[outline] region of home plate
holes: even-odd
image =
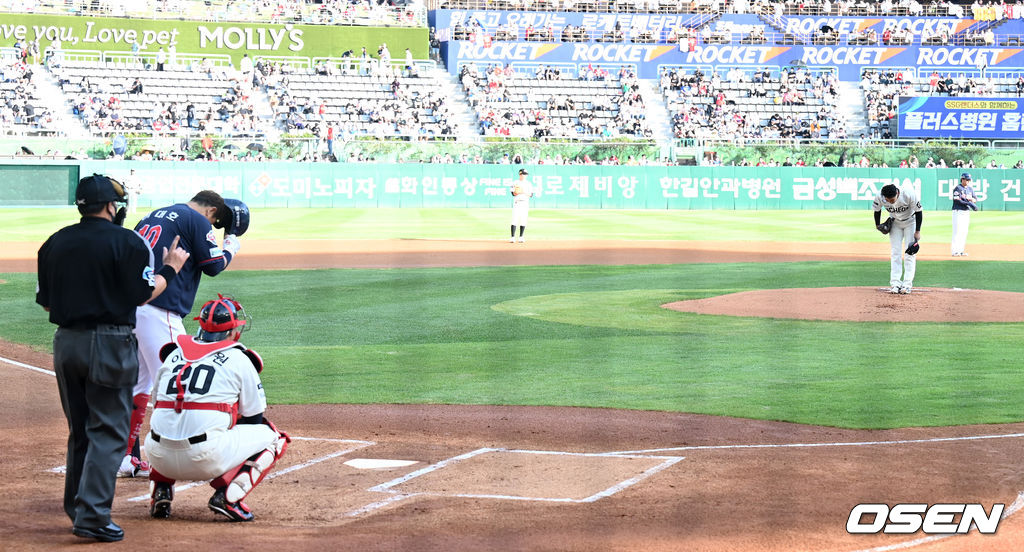
[[[358,458],[344,462],[344,464],[357,469],[385,469],[403,467],[409,466],[417,463],[417,461],[384,459],[378,459]]]

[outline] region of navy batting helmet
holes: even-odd
[[[248,206],[240,200],[228,198],[223,200],[229,211],[224,220],[217,221],[221,223],[219,227],[225,228],[225,233],[240,236],[246,232],[249,226],[250,218],[250,212]]]
[[[201,309],[200,315],[194,318],[199,321],[200,328],[196,335],[197,339],[207,342],[217,342],[225,339],[231,330],[241,327],[244,331],[249,319],[240,303],[231,297],[218,294],[218,298],[205,303]]]
[[[964,172],[966,173],[962,173],[960,177],[961,180],[968,180],[968,181],[972,180],[970,173]]]

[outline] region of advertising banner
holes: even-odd
[[[467,41],[453,41],[448,44],[448,65],[450,72],[455,73],[466,63],[497,63],[517,65],[555,63],[563,65],[569,63],[579,66],[592,65],[634,65],[640,78],[654,79],[659,77],[658,66],[771,66],[782,67],[796,64],[810,66],[838,66],[840,80],[859,81],[863,67],[887,67],[902,68],[923,66],[940,70],[974,69],[983,64],[992,70],[1024,67],[1024,48],[944,47],[808,46],[699,45],[692,51],[684,51],[672,44],[495,42],[488,46]]]
[[[536,195],[532,204],[539,208],[576,209],[833,209],[870,209],[873,198],[885,184],[893,184],[919,191],[925,210],[950,210],[952,193],[962,169],[877,169],[794,167],[528,166]],[[254,163],[234,162],[129,162],[79,161],[81,175],[98,172],[117,177],[136,169],[135,182],[141,186],[141,208],[186,201],[202,189],[212,189],[228,197],[239,198],[252,207],[378,207],[511,208],[510,190],[519,166],[505,165],[439,164]],[[973,170],[974,185],[983,210],[1023,210],[1021,184],[1024,180],[1023,170]]]
[[[348,49],[358,55],[364,45],[374,52],[380,43],[386,42],[394,58],[409,48],[416,59],[428,58],[427,29],[316,25],[159,20],[22,14],[3,14],[0,18],[0,46],[9,47],[19,40],[32,41],[39,39],[41,53],[58,37],[63,50],[131,51],[137,41],[141,52],[154,52],[174,46],[178,54],[229,54],[236,63],[246,52],[251,57],[260,56],[338,57]]]
[[[950,97],[901,97],[898,101],[898,137],[903,138],[999,139],[1020,140],[1024,115],[1024,98],[1003,98],[958,96]]]

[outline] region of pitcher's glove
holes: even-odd
[[[889,234],[893,223],[893,218],[889,217],[886,221],[876,226],[876,229],[884,235]]]

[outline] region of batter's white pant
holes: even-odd
[[[513,212],[511,224],[517,226],[526,226],[529,212],[529,203],[526,201],[513,202]]]
[[[207,440],[192,445],[187,439],[173,440],[161,435],[159,443],[153,439],[152,432],[148,433],[145,440],[145,449],[150,463],[155,470],[165,477],[177,480],[208,480],[221,476],[229,470],[240,465],[251,456],[271,446],[279,435],[265,424],[236,424],[232,429],[216,428],[206,432]]]
[[[912,287],[916,269],[916,255],[905,255],[906,248],[913,243],[916,224],[915,219],[906,224],[894,223],[890,233],[891,259],[890,286],[905,287]]]
[[[135,334],[138,340],[139,350],[138,354],[139,364],[138,381],[133,390],[133,395],[150,394],[155,381],[155,376],[162,363],[159,357],[159,351],[166,344],[173,341],[178,336],[186,333],[180,316],[175,313],[147,304],[137,308]]]
[[[951,253],[955,255],[962,254],[965,250],[970,221],[970,210],[952,210],[952,230]]]

